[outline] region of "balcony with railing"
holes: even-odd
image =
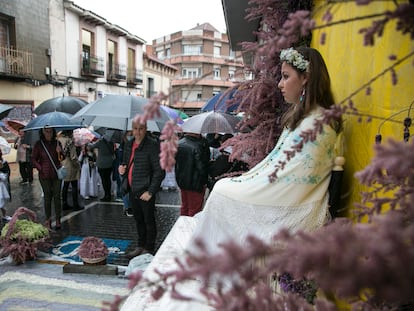
[[[3,75],[18,78],[27,78],[32,77],[33,73],[33,53],[30,52],[3,46],[0,46],[0,75]]]
[[[142,70],[132,69],[128,69],[128,73],[127,82],[128,84],[135,85],[142,84],[143,82],[143,72]]]
[[[103,58],[93,55],[89,55],[89,57],[81,56],[81,74],[82,76],[95,77],[104,77],[104,69],[105,67]]]
[[[114,63],[116,64],[112,64],[112,66],[108,65],[107,78],[108,81],[125,81],[127,77],[126,74],[126,65],[124,64]]]

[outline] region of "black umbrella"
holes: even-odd
[[[95,128],[95,130],[96,132],[105,138],[105,140],[110,141],[116,143],[121,143],[125,135],[126,131],[117,129],[114,129],[102,127],[99,127]]]
[[[11,110],[15,108],[16,107],[8,105],[2,104],[0,102],[0,119],[2,119],[8,116],[8,115]]]
[[[37,115],[41,115],[46,113],[51,112],[57,111],[72,114],[74,114],[89,103],[79,98],[70,96],[62,96],[53,98],[45,101],[35,108],[34,113]]]
[[[78,122],[71,120],[72,115],[67,113],[55,111],[40,115],[31,120],[23,129],[23,131],[37,130],[45,127],[54,128],[58,131],[61,130],[67,130],[85,127]]]
[[[25,135],[23,141],[28,144],[33,145],[35,141],[39,140],[39,130],[46,127],[49,128],[54,128],[56,131],[71,130],[78,128],[85,127],[78,122],[76,122],[71,120],[72,115],[67,113],[55,111],[40,115],[31,120],[23,129]]]

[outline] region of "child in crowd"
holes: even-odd
[[[94,198],[99,197],[99,187],[102,187],[102,182],[96,164],[96,156],[89,144],[85,144],[87,145],[82,146],[82,150],[79,156],[79,161],[81,165],[81,171],[79,183],[80,194],[84,199]]]
[[[11,199],[10,190],[10,168],[8,163],[7,160],[3,159],[2,154],[3,156],[1,149],[0,152],[0,207],[2,214],[2,219],[7,222],[10,221],[11,217],[6,215],[5,203],[6,204]]]

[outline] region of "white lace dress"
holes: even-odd
[[[293,131],[285,129],[275,147],[266,158],[249,171],[239,177],[229,178],[224,178],[217,182],[205,205],[203,211],[196,215],[196,226],[192,242],[196,238],[202,238],[212,252],[219,251],[217,244],[231,240],[242,244],[248,235],[254,235],[269,242],[274,234],[282,228],[288,228],[293,231],[300,229],[311,230],[318,228],[328,219],[328,186],[335,156],[334,148],[337,136],[334,130],[326,124],[322,133],[318,135],[315,141],[304,143],[303,150],[295,155],[277,174],[278,178],[273,183],[269,182],[269,176],[274,170],[276,164],[287,159],[286,151],[292,150],[292,146],[302,141],[300,134],[304,131],[314,128],[314,120],[321,117],[321,110],[317,109],[301,122],[300,126]],[[190,241],[189,248],[195,244]]]
[[[94,197],[102,198],[104,193],[103,194],[102,182],[96,165],[91,166],[89,162],[88,157],[81,154],[79,157],[79,161],[81,162],[81,171],[79,181],[79,188],[80,194],[83,198]]]
[[[8,175],[4,173],[0,172],[0,208],[4,208],[5,204],[10,201],[10,195],[8,189]]]

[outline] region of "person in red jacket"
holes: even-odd
[[[40,130],[40,139],[34,144],[32,155],[32,166],[38,170],[39,179],[44,195],[44,206],[46,219],[45,224],[46,227],[51,228],[52,204],[52,200],[54,205],[56,225],[56,229],[61,229],[61,202],[60,198],[61,188],[61,181],[57,176],[56,168],[60,168],[60,157],[63,157],[63,150],[61,145],[56,138],[56,132],[54,128],[48,128],[46,127]],[[52,164],[51,159],[53,160],[54,164]],[[49,156],[47,153],[48,150]],[[50,154],[51,160],[49,157]]]

